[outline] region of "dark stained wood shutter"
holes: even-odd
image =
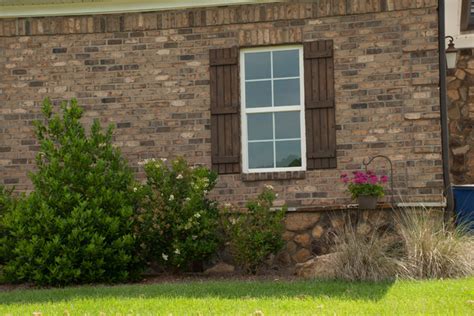
[[[212,169],[220,174],[240,173],[241,167],[240,161],[241,143],[240,120],[240,93],[239,70],[239,51],[237,47],[232,48],[214,49],[210,49],[210,82],[211,104],[211,135]]]
[[[334,74],[333,40],[319,40],[304,43],[304,63],[305,105],[306,138],[307,148],[307,170],[317,169],[336,168],[336,136],[335,113]]]

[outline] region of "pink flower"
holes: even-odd
[[[383,183],[389,182],[388,181],[388,176],[384,175],[380,177],[380,181]]]
[[[373,175],[370,175],[369,178],[369,183],[371,184],[375,184],[373,185],[377,184],[378,180],[377,176]]]
[[[349,178],[347,174],[342,174],[340,178],[341,178],[341,179],[344,183],[348,183],[350,179]]]

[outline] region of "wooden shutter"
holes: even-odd
[[[304,60],[305,104],[306,137],[307,147],[307,170],[316,169],[336,168],[336,136],[335,113],[334,74],[333,45],[333,40],[320,40],[304,43]]]
[[[210,49],[210,82],[211,104],[211,135],[212,169],[221,174],[240,173],[241,168],[240,163],[241,134],[240,129],[240,93],[239,70],[239,52],[237,47],[232,48],[216,49]]]

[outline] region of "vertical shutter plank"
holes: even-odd
[[[240,108],[239,99],[240,89],[238,77],[238,49],[234,46],[233,48],[215,49],[210,50],[209,56],[210,60],[210,77],[211,99],[211,136],[212,168],[220,174],[240,173]]]
[[[334,81],[333,44],[331,40],[319,40],[321,41],[304,42],[305,62],[305,99],[307,151],[307,170],[316,169],[336,168],[336,154],[335,104]]]

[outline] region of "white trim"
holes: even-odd
[[[461,20],[462,0],[446,0],[445,7],[445,32],[447,36],[453,36],[454,42],[456,48],[474,48],[474,31],[469,31],[461,32]],[[448,40],[446,40],[446,47],[447,49]]]
[[[413,207],[432,208],[442,208],[446,207],[446,202],[405,202],[401,203],[397,203],[397,207]]]
[[[297,171],[306,170],[306,149],[305,112],[304,102],[305,98],[304,93],[304,68],[303,49],[301,45],[290,45],[286,46],[272,46],[244,49],[240,50],[240,72],[241,98],[241,120],[242,136],[241,140],[243,171],[245,173],[276,172]],[[265,168],[253,169],[249,168],[248,153],[248,143],[253,143],[264,142],[265,140],[248,140],[248,135],[247,114],[266,113],[274,113],[287,112],[290,111],[300,111],[300,138],[282,139],[275,139],[267,140],[273,142],[274,160],[276,159],[276,142],[287,140],[299,140],[301,143],[301,167],[271,168]],[[271,62],[271,79],[257,79],[245,80],[245,54],[251,52],[268,52],[290,50],[295,50],[296,48],[299,52],[299,77],[277,78],[273,79],[273,54],[270,54]],[[273,106],[274,102],[273,81],[282,79],[300,79],[300,105],[282,106]],[[272,106],[256,108],[246,108],[246,82],[261,81],[268,80],[272,81],[271,89],[272,91]],[[275,128],[274,115],[272,115],[273,127],[273,135],[275,135]]]
[[[275,2],[271,0],[183,0],[163,0],[159,1],[153,0],[103,0],[101,1],[52,4],[36,4],[0,5],[0,18],[55,16],[83,15],[100,14],[108,14],[126,12],[133,12],[154,11],[180,9],[199,7],[207,7],[229,5],[251,4]],[[18,0],[19,4],[22,1]]]

